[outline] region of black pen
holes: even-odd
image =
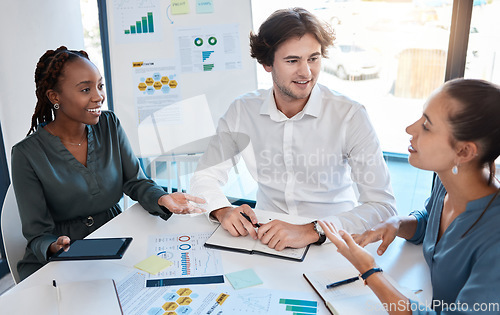
[[[250,218],[246,213],[242,212],[240,212],[241,215],[251,223],[253,224]],[[253,225],[258,228],[261,226],[259,225],[261,224],[257,223]]]
[[[357,275],[356,277],[354,277],[343,280],[326,285],[326,288],[329,289],[342,285],[354,282],[360,279],[359,278]]]

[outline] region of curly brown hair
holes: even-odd
[[[47,123],[53,121],[52,109],[53,105],[49,100],[46,94],[48,90],[52,89],[57,90],[60,76],[64,66],[67,62],[79,58],[83,58],[89,60],[88,54],[84,51],[68,50],[65,46],[61,46],[55,50],[48,50],[41,56],[36,66],[35,73],[35,80],[37,101],[34,113],[32,117],[31,126],[28,135],[35,131],[39,123]]]
[[[335,38],[333,29],[326,23],[321,21],[315,16],[303,8],[296,7],[294,8],[277,10],[267,18],[265,22],[260,26],[258,34],[250,33],[251,58],[256,58],[261,65],[272,66],[274,61],[274,55],[277,48],[284,42],[291,38],[304,36],[306,34],[313,34],[321,45],[321,53],[323,57],[327,57],[327,48],[332,45]]]

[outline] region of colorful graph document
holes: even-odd
[[[188,284],[224,283],[221,255],[217,251],[205,248],[204,244],[210,235],[210,233],[189,233],[187,234],[172,234],[154,235],[150,236],[148,244],[148,254],[160,257],[172,262],[174,264],[155,275],[149,275],[146,281],[146,286],[158,286]]]
[[[177,62],[172,59],[157,59],[153,60],[138,60],[131,63],[134,78],[135,104],[137,109],[138,119],[139,123],[143,121],[154,113],[164,109],[181,100],[182,80],[179,79]],[[162,117],[162,123],[169,123],[177,124],[182,123],[182,117],[179,117],[179,110],[175,108],[174,112],[166,117]]]
[[[142,287],[143,279],[147,276],[138,272],[129,275],[118,283],[117,288],[124,314],[129,315],[171,314],[168,312],[175,312],[175,314],[188,314],[192,315],[203,314],[235,315],[234,314],[270,315],[319,314],[317,297],[312,293],[306,292],[292,292],[250,288],[239,290],[235,290],[228,286],[176,286],[149,288]]]

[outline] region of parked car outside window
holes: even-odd
[[[377,78],[380,71],[381,59],[380,54],[375,51],[366,49],[360,46],[353,44],[335,44],[329,51],[329,57],[322,59],[322,66],[324,71],[335,75],[341,79],[346,80]]]

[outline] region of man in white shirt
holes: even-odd
[[[295,225],[276,220],[261,225],[256,232],[254,228],[259,219],[248,205],[233,208],[221,190],[221,186],[227,182],[228,172],[238,157],[243,158],[252,176],[258,182],[257,203],[255,208],[330,221],[337,227],[352,233],[361,233],[396,213],[389,175],[376,135],[363,106],[317,83],[322,58],[334,40],[333,31],[305,9],[297,8],[275,11],[261,26],[258,34],[251,34],[251,54],[273,77],[273,88],[269,90],[260,90],[238,97],[218,123],[217,133],[200,161],[196,172],[191,181],[191,192],[204,198],[210,219],[219,221],[224,228],[234,236],[248,235],[279,251],[287,247],[302,247],[312,243],[321,244],[326,240],[316,221],[303,225]],[[246,213],[250,220],[246,219],[240,212]]]

